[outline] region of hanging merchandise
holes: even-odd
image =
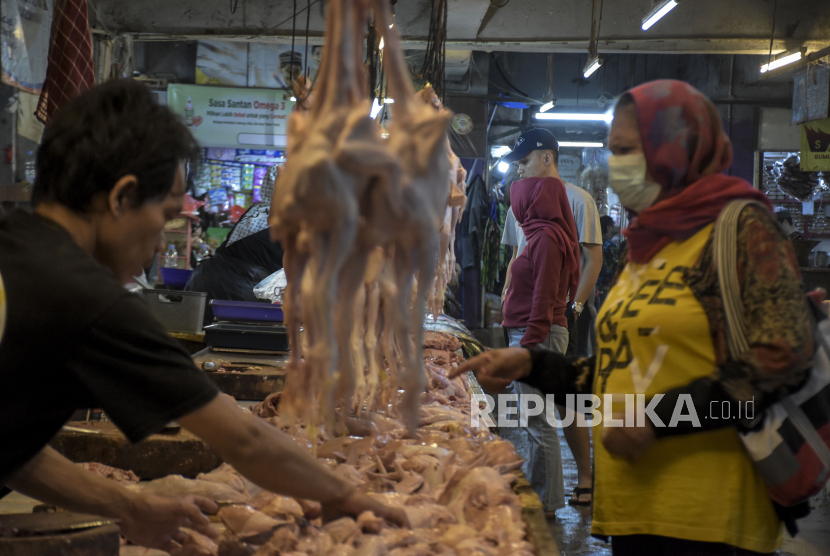
[[[815,193],[818,193],[827,189],[825,182],[820,183],[818,173],[814,172],[805,172],[801,170],[800,157],[798,153],[792,153],[782,162],[776,162],[773,168],[773,172],[779,189],[786,194],[802,202],[811,201]]]
[[[801,124],[801,161],[800,169],[804,171],[830,171],[830,119],[825,119]]]
[[[609,185],[608,174],[607,168],[602,165],[595,150],[592,155],[589,163],[579,175],[579,186],[586,190],[596,202],[598,211],[601,216],[608,215],[608,208],[607,189]]]
[[[491,199],[489,212],[485,227],[482,249],[482,263],[481,281],[486,292],[491,292],[499,277],[502,259],[501,240],[506,212],[501,210],[502,205],[493,195]]]

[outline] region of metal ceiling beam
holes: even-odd
[[[769,38],[719,38],[696,37],[675,39],[649,39],[637,38],[600,41],[599,45],[601,53],[723,54],[767,55],[770,51]],[[446,46],[448,50],[465,50],[550,53],[587,53],[589,41],[583,39],[541,40],[486,41],[448,40]],[[136,33],[133,40],[143,41],[221,40],[285,44],[291,42],[291,35],[263,35],[253,39],[251,34],[170,34]],[[403,48],[415,50],[426,48],[426,38],[404,37],[402,41]],[[792,47],[792,41],[775,40],[772,50],[773,54],[783,53]],[[810,51],[820,50],[830,46],[830,38],[825,41],[809,41],[803,44]],[[309,36],[309,45],[323,44],[323,36]],[[94,29],[95,34],[108,34],[103,30]],[[305,40],[304,35],[297,35],[296,40]]]

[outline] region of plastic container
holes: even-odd
[[[170,332],[189,333],[197,333],[202,332],[207,293],[203,292],[189,292],[170,290],[141,290],[141,297],[147,302],[152,313]]]
[[[163,285],[173,287],[183,287],[186,285],[189,278],[192,273],[192,270],[188,270],[175,268],[161,268],[160,271]]]
[[[282,323],[284,320],[284,315],[280,305],[267,303],[231,301],[214,299],[210,301],[215,320],[239,321],[248,322],[271,322]]]
[[[289,351],[288,335],[284,326],[280,325],[251,324],[247,325],[241,324],[218,323],[204,327],[206,344],[212,348],[265,351],[285,353]]]

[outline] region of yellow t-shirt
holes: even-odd
[[[725,543],[758,552],[774,552],[781,544],[783,528],[775,513],[764,484],[732,427],[719,430],[665,438],[657,441],[636,464],[609,455],[600,441],[603,424],[594,429],[595,473],[592,533],[606,535],[649,534],[690,540]],[[598,365],[594,388],[595,394],[645,394],[645,399],[711,374],[716,361],[708,323],[704,310],[682,278],[683,270],[694,265],[712,232],[711,225],[687,240],[668,245],[646,265],[628,263],[605,301],[597,319]],[[623,405],[617,406],[618,397],[614,396],[614,411],[624,412]],[[701,421],[709,416],[697,414]]]

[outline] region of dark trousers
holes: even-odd
[[[759,556],[763,553],[755,552],[720,543],[713,543],[687,540],[651,535],[612,536],[612,556],[747,556]],[[774,553],[766,553],[770,556]]]

